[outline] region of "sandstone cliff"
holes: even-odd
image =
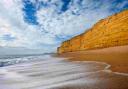
[[[101,20],[97,23],[91,28],[84,33],[80,35],[74,37],[69,40],[66,41],[62,43],[60,47],[58,47],[58,53],[71,52],[75,51],[79,51],[93,49],[103,48],[115,46],[128,45],[128,10],[124,10],[126,11],[123,11],[117,14],[115,14],[106,18]]]

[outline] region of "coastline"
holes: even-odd
[[[88,61],[75,61],[65,60],[68,58],[64,58],[52,57],[54,55],[44,55],[40,57],[37,57],[35,58],[39,60],[34,60],[29,62],[18,64],[2,67],[1,66],[0,73],[0,89],[128,89],[128,85],[127,84],[128,80],[128,76],[126,73],[126,75],[113,72],[114,71],[109,70],[110,65],[104,62]]]
[[[91,61],[104,62],[112,66],[110,68],[113,72],[120,73],[128,73],[128,45],[124,46],[119,46],[106,48],[94,50],[81,51],[73,52],[64,53],[56,56],[61,57],[68,58],[68,60],[73,61]]]

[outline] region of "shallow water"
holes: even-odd
[[[9,66],[1,67],[0,70],[0,89],[128,89],[128,74],[125,74],[115,73],[108,69],[111,66],[107,64],[100,62],[73,62],[66,60],[62,58],[55,58],[48,55],[44,56],[37,57],[38,59],[39,60],[34,60],[30,62],[22,63]]]

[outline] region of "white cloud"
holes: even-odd
[[[39,2],[43,1],[43,2],[48,4],[48,6],[47,7],[43,6],[38,10],[36,14],[39,25],[31,25],[24,21],[24,19],[23,15],[25,15],[23,11],[22,12],[23,5],[22,0],[1,0],[0,3],[0,46],[22,47],[33,48],[43,48],[48,51],[51,50],[55,50],[56,46],[63,40],[69,39],[71,37],[75,35],[79,34],[83,32],[90,27],[99,20],[112,14],[112,13],[114,13],[109,11],[113,5],[111,4],[113,3],[109,2],[106,0],[103,2],[92,0],[83,0],[81,4],[79,6],[78,1],[80,0],[71,0],[71,2],[69,3],[67,11],[63,12],[61,10],[62,6],[64,3],[60,0],[51,0],[49,3],[49,0],[37,0],[30,0],[32,3],[38,7],[40,4]],[[7,34],[10,34],[11,36],[16,38],[15,40],[9,41],[2,39],[2,36]],[[116,8],[123,8],[127,3],[128,2],[124,0],[124,2],[123,3],[119,3]]]
[[[56,8],[58,7],[52,6],[48,6],[50,7],[40,9],[37,13],[38,21],[41,26],[42,26],[43,30],[44,30],[50,33],[51,34],[58,35],[58,36],[60,35],[63,39],[63,36],[69,36],[69,37],[79,34],[83,32],[87,29],[91,27],[94,23],[103,18],[111,14],[109,11],[110,5],[112,5],[108,3],[104,3],[104,4],[100,6],[100,8],[96,9],[93,9],[93,8],[98,6],[99,7],[98,4],[99,6],[99,2],[95,2],[88,0],[84,0],[82,4],[83,4],[82,6],[78,5],[78,0],[73,0],[72,3],[69,4],[69,9],[65,12],[61,14],[58,14],[58,12],[60,8],[59,7],[57,11]],[[71,13],[79,14],[80,15],[75,15]],[[81,9],[84,8],[86,9]],[[85,6],[87,7],[84,7]]]
[[[20,47],[35,48],[39,48],[38,45],[39,43],[44,44],[52,44],[56,43],[53,38],[48,35],[43,35],[39,29],[41,29],[37,26],[34,26],[29,24],[24,21],[23,14],[24,14],[22,10],[23,6],[22,2],[19,0],[3,0],[1,1],[0,2],[0,23],[1,21],[0,26],[0,46],[18,47]],[[7,41],[3,39],[2,38],[3,35],[7,35],[5,34],[9,34],[17,39],[14,40],[12,41]]]

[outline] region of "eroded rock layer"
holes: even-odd
[[[79,51],[93,49],[103,48],[115,46],[128,45],[128,10],[124,10],[126,11],[123,11],[117,14],[115,14],[106,18],[101,20],[97,23],[91,28],[82,34],[79,35],[74,37],[69,40],[63,42],[59,48],[58,46],[58,53],[71,52],[75,51]]]

